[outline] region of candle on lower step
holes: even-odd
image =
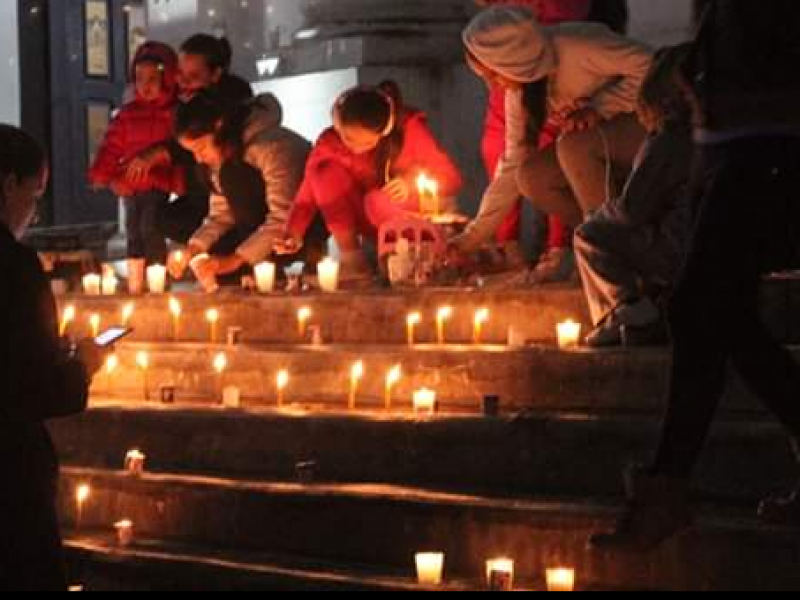
[[[114,525],[117,535],[117,542],[120,547],[125,548],[132,545],[134,538],[134,525],[132,521],[128,520],[121,520]]]
[[[241,408],[241,390],[235,386],[229,386],[224,389],[223,396],[223,407],[236,410]]]
[[[177,342],[180,338],[180,325],[182,314],[182,307],[180,301],[173,297],[169,301],[169,310],[172,317],[173,335],[173,341]]]
[[[566,321],[557,325],[558,344],[560,349],[565,350],[575,349],[579,347],[580,343],[581,325],[571,320]]]
[[[60,337],[64,337],[66,334],[70,325],[74,322],[77,315],[76,307],[70,305],[64,309],[60,323],[59,332]]]
[[[385,408],[387,411],[392,409],[393,397],[394,390],[401,380],[402,376],[402,368],[400,365],[396,365],[387,373],[385,389]]]
[[[75,494],[76,506],[76,517],[75,522],[76,530],[80,530],[83,524],[83,519],[85,506],[91,495],[91,487],[87,484],[81,484],[77,486]]]
[[[422,320],[422,315],[417,312],[408,315],[406,320],[407,330],[407,341],[408,345],[413,347],[416,343],[416,329],[420,324]]]
[[[551,568],[546,570],[547,588],[549,592],[573,592],[575,589],[576,577],[575,570],[571,568],[562,568]]]
[[[129,475],[136,476],[140,476],[144,474],[146,461],[146,455],[137,449],[135,449],[128,452],[125,459],[125,470]]]
[[[93,338],[97,338],[100,334],[101,320],[101,316],[96,313],[91,315],[89,320],[90,326],[91,334]]]
[[[100,275],[92,273],[84,276],[82,281],[83,285],[84,294],[88,296],[100,296],[102,291],[102,279]]]
[[[254,270],[258,292],[262,294],[269,294],[273,292],[275,288],[276,272],[276,266],[274,263],[267,262],[256,265]]]
[[[487,561],[487,584],[490,591],[511,592],[514,588],[514,561],[506,558],[500,558]]]
[[[148,285],[148,289],[151,294],[164,294],[166,290],[166,282],[167,270],[165,266],[159,265],[152,265],[146,269],[146,274]]]
[[[285,402],[285,396],[290,380],[290,375],[288,370],[281,370],[277,376],[277,389],[278,407],[280,408],[284,406]]]
[[[474,344],[478,345],[482,343],[482,339],[483,329],[486,323],[489,321],[490,313],[488,309],[483,308],[476,311],[474,319],[474,325],[473,340]]]
[[[437,340],[440,345],[446,344],[446,325],[453,315],[453,311],[452,307],[441,307],[437,314]]]
[[[150,401],[149,371],[150,369],[150,359],[149,355],[146,351],[142,351],[137,354],[136,362],[138,367],[142,374],[143,392],[144,401]]]
[[[415,392],[413,399],[414,405],[414,413],[419,416],[432,416],[436,413],[437,405],[437,395],[435,391],[427,389],[422,389]]]
[[[360,383],[363,378],[365,373],[365,369],[363,361],[357,361],[351,368],[350,379],[349,410],[355,410],[357,402],[357,397]]]
[[[206,319],[209,325],[210,333],[210,341],[213,345],[217,343],[217,333],[218,323],[220,319],[220,315],[219,310],[215,308],[212,308],[206,311]]]
[[[441,553],[420,553],[416,555],[416,562],[418,581],[420,585],[426,586],[437,587],[441,585],[443,581],[443,573],[444,569],[445,555]]]

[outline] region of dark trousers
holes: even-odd
[[[769,334],[759,317],[759,289],[763,274],[791,265],[796,260],[800,229],[800,138],[752,138],[700,149],[694,189],[698,190],[693,240],[671,304],[670,318],[674,349],[667,413],[654,474],[676,478],[689,478],[696,466],[726,386],[728,369],[732,367],[748,386],[775,415],[794,437],[800,436],[800,369],[788,351]]]
[[[167,245],[166,238],[159,226],[160,211],[168,202],[168,195],[157,190],[145,193],[139,194],[127,199],[125,203],[126,211],[126,228],[128,240],[128,258],[135,259],[145,259],[150,264],[166,264],[167,254]]]

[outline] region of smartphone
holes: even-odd
[[[102,348],[106,348],[112,346],[120,340],[128,336],[133,333],[133,329],[120,327],[112,328],[104,332],[94,340],[96,345]]]

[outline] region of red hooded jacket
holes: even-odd
[[[402,150],[392,166],[393,177],[407,178],[412,185],[423,171],[438,182],[441,197],[456,197],[463,186],[462,174],[436,140],[427,123],[427,116],[421,111],[410,110],[404,115],[402,125],[404,132]],[[309,180],[318,164],[328,161],[339,163],[349,171],[360,184],[365,193],[384,186],[387,182],[384,173],[377,172],[374,151],[364,155],[356,155],[345,146],[335,129],[330,128],[321,135],[308,161],[305,180],[295,200],[295,204],[287,229],[294,234],[302,234],[308,229],[317,211],[317,205]]]
[[[161,96],[155,101],[149,102],[142,99],[137,90],[136,97],[121,108],[111,123],[89,174],[89,180],[93,185],[106,186],[114,182],[124,182],[135,193],[142,193],[156,189],[166,192],[181,192],[184,186],[182,172],[170,166],[160,166],[153,169],[146,181],[135,186],[125,180],[127,164],[143,151],[152,146],[172,139],[174,135],[174,113],[177,103],[177,83],[178,61],[176,53],[167,45],[156,42],[146,42],[137,52],[131,67],[131,80],[135,82],[135,69],[137,64],[145,60],[155,60],[162,66],[163,80]]]

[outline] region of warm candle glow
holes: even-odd
[[[276,381],[278,394],[278,406],[282,407],[285,401],[285,393],[290,381],[290,375],[288,370],[282,370],[278,373]]]
[[[298,310],[297,316],[298,324],[298,332],[301,338],[305,339],[307,331],[308,323],[314,312],[308,307],[303,307]]]
[[[512,591],[514,586],[514,561],[506,558],[500,558],[487,561],[487,582],[488,586],[491,591]]]
[[[387,373],[385,391],[385,407],[387,411],[392,409],[393,391],[402,378],[402,368],[400,365],[396,365]]]
[[[212,344],[217,342],[217,326],[220,318],[220,314],[219,310],[215,308],[212,308],[206,311],[206,319],[209,324],[210,330],[210,340]]]
[[[106,374],[110,375],[114,373],[118,369],[119,365],[119,359],[116,354],[112,354],[107,357],[105,365]]]
[[[60,329],[59,331],[60,337],[64,337],[66,334],[69,327],[74,321],[77,315],[76,307],[70,305],[64,309],[60,325]]]
[[[273,293],[275,287],[276,271],[276,265],[273,263],[266,262],[255,266],[254,270],[258,291],[263,294]]]
[[[149,291],[153,294],[163,294],[166,290],[166,278],[167,270],[165,266],[159,265],[153,265],[148,267],[146,273]]]
[[[483,328],[489,320],[490,312],[487,308],[483,308],[476,311],[474,319],[474,331],[473,340],[475,344],[480,344],[482,341]]]
[[[421,214],[438,216],[440,211],[439,200],[439,185],[437,181],[430,178],[424,171],[418,177],[416,181],[420,204],[420,210]]]
[[[453,316],[453,307],[441,307],[437,313],[437,336],[439,345],[446,343],[446,324]]]
[[[134,535],[133,523],[129,520],[123,520],[116,523],[114,526],[117,532],[117,539],[120,547],[127,547],[132,544]]]
[[[150,360],[149,355],[146,351],[142,351],[137,354],[136,361],[137,365],[140,369],[144,370],[148,369],[150,365]]]
[[[150,367],[150,358],[148,353],[144,351],[140,351],[137,355],[136,360],[137,365],[142,372],[143,394],[145,400],[149,401],[150,397],[149,380],[149,375],[148,371]]]
[[[570,568],[554,568],[546,570],[547,587],[549,592],[573,592],[575,589],[576,577],[575,570]]]
[[[178,341],[180,337],[180,321],[182,314],[182,307],[180,301],[173,297],[172,296],[169,301],[169,309],[172,316],[173,326],[173,335],[174,341]]]
[[[418,415],[427,416],[432,416],[436,413],[437,401],[437,395],[435,391],[427,389],[422,389],[415,392],[413,397],[414,407],[414,413]]]
[[[85,295],[92,296],[100,296],[102,291],[102,279],[100,275],[94,274],[89,274],[83,277],[83,287]]]
[[[146,455],[137,449],[135,449],[128,452],[125,459],[125,470],[128,474],[138,476],[142,475],[145,469]]]
[[[112,270],[111,272],[103,276],[101,284],[102,288],[102,295],[107,296],[112,296],[116,295],[119,283],[118,279]]]
[[[323,292],[332,293],[338,290],[340,267],[339,263],[330,258],[327,258],[318,264],[318,276],[320,288]]]
[[[559,349],[566,350],[578,348],[580,344],[581,325],[571,320],[558,324],[557,330]]]
[[[228,360],[226,354],[220,353],[215,356],[213,363],[214,370],[220,375],[224,373],[228,366]]]
[[[96,338],[100,335],[101,320],[101,316],[96,313],[91,315],[89,320],[92,336],[92,337]]]
[[[418,579],[419,584],[425,586],[440,586],[443,581],[443,573],[444,569],[445,555],[441,553],[420,553],[416,555],[416,563]]]
[[[406,320],[407,326],[407,341],[409,346],[414,346],[416,342],[415,335],[416,328],[419,326],[422,320],[422,316],[419,312],[415,312],[408,315]]]
[[[125,305],[122,310],[122,323],[124,327],[128,327],[133,316],[135,311],[135,304],[131,302]]]
[[[349,406],[350,410],[354,410],[356,407],[356,402],[360,383],[364,376],[365,372],[365,367],[363,361],[358,361],[351,366],[350,379],[350,391]]]
[[[87,502],[91,495],[91,487],[87,484],[82,484],[77,486],[75,495],[77,503],[79,507],[83,505]]]

